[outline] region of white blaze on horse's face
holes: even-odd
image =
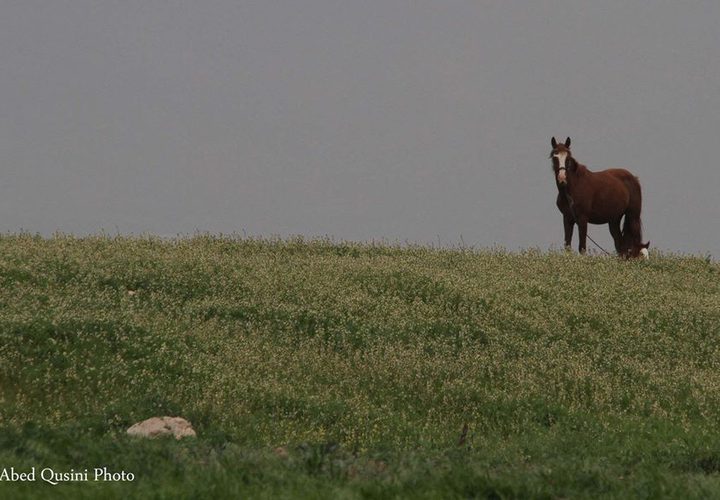
[[[558,171],[557,182],[564,185],[567,181],[566,174],[566,166],[567,152],[559,152],[553,156],[558,159],[558,163],[560,170]]]
[[[641,258],[645,259],[649,259],[649,252],[647,248],[643,248],[640,250],[640,254]]]

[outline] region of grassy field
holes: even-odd
[[[1,498],[232,498],[300,497],[309,498],[720,498],[720,266],[701,258],[654,255],[649,262],[532,251],[514,254],[498,250],[446,250],[294,240],[263,241],[204,236],[170,241],[148,238],[4,236],[0,237],[0,470],[37,471],[37,482],[0,482]],[[124,431],[135,422],[156,415],[184,416],[194,424],[198,439],[140,440],[127,437]],[[62,472],[89,470],[90,481],[51,485],[39,479],[43,467]],[[91,481],[95,467],[134,474],[133,482]]]

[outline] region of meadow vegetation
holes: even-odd
[[[99,467],[134,473],[134,482],[0,483],[1,498],[249,497],[366,498],[627,498],[720,497],[720,265],[705,258],[654,254],[648,262],[556,252],[455,249],[292,240],[262,240],[207,236],[169,240],[146,237],[41,237],[22,234],[0,236],[0,468],[50,467],[61,472]],[[198,439],[142,441],[124,435],[131,424],[155,415],[179,415],[193,422]]]

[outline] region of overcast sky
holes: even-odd
[[[720,256],[720,2],[547,1],[249,0],[0,0],[0,231],[133,234],[244,233],[259,236],[329,236],[339,240],[380,240],[450,245],[504,246],[510,249],[562,247],[562,219],[555,206],[556,190],[548,158],[551,136],[572,137],[574,156],[592,170],[623,166],[639,176],[644,190],[643,220],[646,237],[659,249]],[[591,226],[589,232],[598,242],[613,247],[606,226]]]

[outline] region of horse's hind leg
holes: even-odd
[[[615,248],[618,255],[622,255],[622,250],[621,246],[622,240],[622,236],[620,226],[620,219],[616,220],[609,221],[609,229],[614,241]]]

